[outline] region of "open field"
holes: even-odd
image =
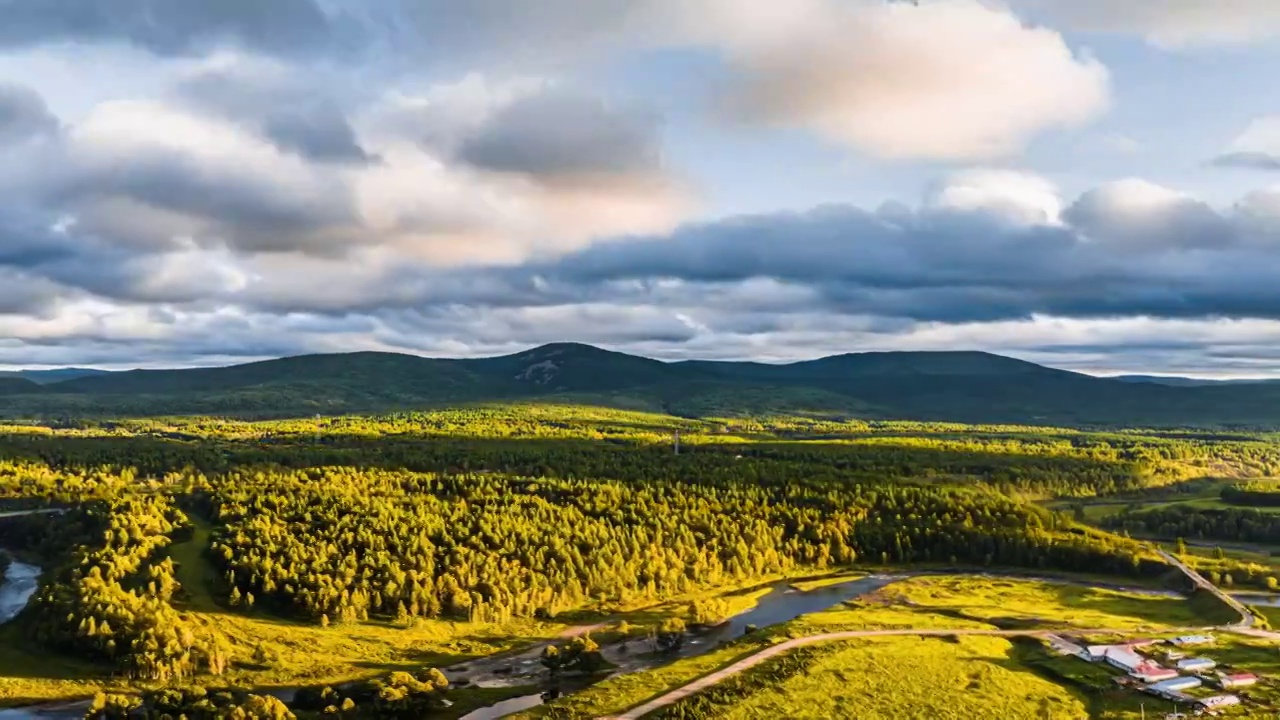
[[[713,689],[652,715],[656,718],[712,718],[741,719],[766,717],[808,719],[855,717],[870,720],[924,720],[984,717],[1088,719],[1087,706],[1067,689],[1026,670],[1011,658],[1013,646],[1008,639],[975,636],[950,639],[905,637],[851,641],[806,648],[768,663]]]
[[[830,611],[808,615],[791,624],[805,632],[884,627],[903,627],[902,622],[915,622],[917,627],[937,627],[960,621],[980,626],[1016,629],[1032,627],[1157,629],[1212,624],[1233,619],[1230,615],[1199,607],[1182,596],[1122,591],[1084,586],[1068,581],[1059,582],[992,577],[923,576],[895,583],[864,599]]]
[[[951,711],[914,696],[969,697],[986,703],[985,693],[1032,698],[1030,705],[1008,706],[1011,713],[1046,708],[1059,717],[1128,718],[1139,709],[1132,693],[1111,693],[1111,672],[1073,658],[1059,660],[1040,650],[1040,641],[971,636],[953,639],[905,637],[874,638],[839,644],[839,650],[829,652],[823,644],[802,648],[801,662],[787,661],[790,653],[746,673],[724,694],[726,709],[712,711],[701,700],[679,711],[684,701],[668,708],[666,717],[838,717],[856,707],[867,717],[913,717]],[[983,577],[925,576],[901,580],[872,595],[748,635],[705,656],[678,660],[658,668],[611,678],[574,696],[518,717],[587,718],[616,714],[675,689],[782,640],[842,631],[1031,628],[1131,629],[1158,635],[1185,626],[1201,626],[1222,620],[1223,616],[1182,598],[1090,588],[1057,582]],[[881,693],[882,705],[869,700],[879,685],[890,685],[901,674],[904,694]],[[775,689],[768,683],[775,664],[793,668]],[[958,699],[957,714],[936,717],[971,717],[981,705],[970,705]],[[809,667],[833,653],[840,656],[829,665]],[[870,676],[866,682],[846,680],[857,671]],[[973,694],[954,691],[974,681]],[[1161,704],[1147,699],[1148,710]]]
[[[530,622],[475,626],[464,623],[421,621],[409,629],[374,622],[324,628],[258,615],[249,617],[226,612],[188,612],[194,626],[220,632],[244,661],[238,662],[216,681],[229,685],[264,689],[302,685],[328,685],[396,670],[440,667],[556,637],[565,626]],[[40,650],[13,633],[11,643],[0,643],[0,707],[35,701],[65,700],[91,695],[98,690],[158,686],[154,683],[111,679],[108,667],[76,662]],[[253,662],[254,657],[266,658],[261,662]]]
[[[557,720],[585,720],[623,711],[655,696],[682,686],[696,679],[766,647],[769,643],[765,637],[738,640],[722,648],[691,658],[682,659],[646,671],[616,675],[586,689],[546,705],[512,716],[511,720],[528,720],[532,718],[551,718]]]

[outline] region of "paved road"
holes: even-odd
[[[1197,588],[1207,591],[1215,595],[1223,602],[1241,615],[1241,621],[1227,628],[1252,628],[1255,622],[1254,616],[1239,601],[1225,593],[1206,579],[1192,568],[1173,555],[1157,547],[1156,551],[1166,562],[1182,571],[1193,583]]]
[[[1010,630],[955,629],[893,629],[883,630],[841,631],[791,639],[770,647],[619,715],[600,720],[638,720],[647,714],[709,688],[722,681],[758,665],[776,656],[800,647],[816,643],[873,637],[898,636],[946,637],[966,635],[1009,637],[1036,637],[1065,632],[1061,629]],[[1133,633],[1132,628],[1120,629],[1071,629],[1070,633],[1098,634]]]

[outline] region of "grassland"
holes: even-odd
[[[1200,509],[1228,509],[1242,507],[1222,500],[1221,495],[1224,488],[1246,482],[1262,482],[1257,478],[1248,479],[1247,473],[1245,477],[1196,477],[1186,481],[1148,488],[1135,492],[1109,496],[1087,501],[1063,500],[1053,502],[1048,505],[1059,510],[1073,512],[1078,507],[1086,522],[1097,523],[1106,518],[1128,510],[1139,510],[1178,506]],[[1280,506],[1251,506],[1250,509],[1271,513],[1280,511]],[[1278,479],[1272,478],[1265,481],[1280,483]],[[1244,468],[1236,468],[1237,474]]]
[[[976,717],[1088,719],[1087,706],[1069,690],[1028,671],[1012,659],[1012,642],[1001,638],[969,636],[954,639],[926,638],[877,638],[839,643],[814,653],[811,661],[798,668],[761,666],[741,678],[740,682],[721,691],[721,702],[716,702],[714,690],[703,701],[703,712],[695,715],[673,707],[659,717],[692,717],[738,719],[771,717],[792,719],[851,717],[868,720],[965,720]]]
[[[751,717],[965,718],[980,717],[1127,718],[1139,716],[1134,694],[1114,692],[1110,672],[1072,658],[1057,660],[1041,650],[1040,642],[973,636],[952,639],[906,637],[868,639],[836,644],[835,652],[814,652],[812,667],[781,677],[771,661],[743,675],[748,692],[733,691],[720,703],[700,704],[668,717],[746,718]],[[973,576],[926,576],[902,580],[871,595],[750,634],[702,656],[678,660],[655,669],[613,677],[578,694],[516,717],[589,718],[620,712],[678,687],[786,638],[848,630],[1048,628],[1140,630],[1157,634],[1215,622],[1214,610],[1178,597],[1084,587],[1061,582]],[[1148,711],[1162,706],[1147,699]]]
[[[557,720],[585,720],[623,711],[640,704],[655,696],[682,686],[768,646],[768,638],[763,636],[743,639],[699,656],[680,660],[645,671],[616,675],[582,691],[528,711],[510,716],[509,720],[529,720],[533,718],[553,718]]]
[[[888,586],[872,597],[844,608],[808,616],[799,622],[807,624],[837,625],[846,622],[864,624],[876,621],[874,612],[899,612],[905,607],[914,614],[959,619],[1001,628],[1050,627],[1128,629],[1153,629],[1199,625],[1219,621],[1219,617],[1207,617],[1204,611],[1181,596],[1150,594],[1081,586],[1069,583],[992,577],[945,576],[914,578]]]
[[[215,682],[223,685],[264,689],[308,685],[328,685],[397,670],[418,670],[424,667],[442,667],[476,657],[494,654],[558,636],[564,629],[563,625],[526,621],[489,625],[424,620],[406,628],[375,621],[323,628],[257,614],[248,616],[228,612],[188,612],[200,627],[219,632],[229,641],[237,658],[246,658]],[[8,630],[0,639],[0,706],[78,698],[103,690],[149,687],[147,683],[114,680],[106,669],[45,652],[29,644],[14,630]]]

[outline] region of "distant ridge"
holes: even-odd
[[[555,343],[504,356],[473,359],[430,358],[405,354],[373,352],[295,356],[225,367],[92,373],[40,385],[22,377],[0,377],[0,414],[10,417],[56,418],[200,414],[277,417],[323,413],[376,412],[535,399],[635,408],[699,417],[783,414],[1049,425],[1280,427],[1280,384],[1213,383],[1180,385],[1127,378],[1100,378],[983,352],[884,352],[852,353],[787,364],[710,361],[665,362],[576,343]]]
[[[106,374],[111,371],[86,368],[56,368],[58,369],[41,370],[0,371],[0,378],[22,378],[38,384],[48,384],[88,376]]]
[[[1145,383],[1185,387],[1211,386],[1229,384],[1262,384],[1276,381],[1265,379],[1211,379],[1170,376],[1130,375],[1112,376],[1112,379],[1132,383]]]

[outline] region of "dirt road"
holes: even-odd
[[[709,688],[730,677],[745,671],[779,655],[803,646],[824,642],[874,637],[897,636],[946,637],[965,635],[974,635],[1008,637],[1037,637],[1062,632],[1062,630],[1045,629],[1033,630],[930,629],[893,629],[882,630],[842,631],[791,639],[770,647],[619,715],[608,717],[600,720],[638,720],[645,715]],[[1133,628],[1121,629],[1071,629],[1072,633],[1096,634],[1131,633]]]
[[[619,715],[600,720],[638,720],[646,715],[711,687],[731,677],[796,648],[816,643],[872,637],[895,636],[950,637],[964,635],[981,635],[1007,637],[1039,637],[1062,631],[1042,629],[1038,630],[906,629],[902,630],[875,630],[835,632],[792,639],[770,647]],[[1255,628],[1253,615],[1238,601],[1223,592],[1182,561],[1163,550],[1157,550],[1164,560],[1181,571],[1199,588],[1216,595],[1242,617],[1239,621],[1216,629],[1270,640],[1280,640],[1280,634]],[[1132,633],[1131,629],[1071,629],[1072,633],[1083,634]]]

